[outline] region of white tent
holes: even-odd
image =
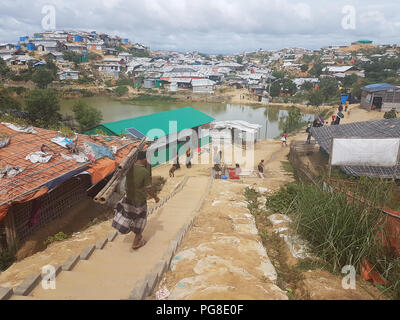
[[[239,137],[245,140],[246,136],[253,136],[255,141],[259,141],[261,137],[261,130],[262,126],[257,124],[252,124],[246,121],[240,120],[229,120],[227,121],[216,121],[211,123],[211,128],[210,134],[212,138],[215,137],[221,136],[220,140],[221,139],[227,139],[232,138],[232,133],[227,133],[233,129],[239,131]],[[217,132],[227,132],[222,135]]]

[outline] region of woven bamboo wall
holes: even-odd
[[[90,175],[80,175],[80,176],[72,178],[62,184],[50,192],[38,199],[40,202],[40,213],[37,225],[32,225],[30,222],[33,212],[33,201],[25,203],[12,205],[9,214],[13,214],[15,221],[15,225],[17,240],[19,246],[26,240],[36,231],[54,220],[59,218],[71,208],[82,200],[86,198],[86,191],[90,186]]]

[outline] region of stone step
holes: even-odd
[[[88,260],[82,260],[70,271],[62,271],[56,279],[57,290],[44,290],[38,285],[29,296],[38,299],[85,300],[99,300],[108,299],[113,300],[128,299],[136,286],[139,291],[137,283],[146,279],[160,262],[164,261],[164,256],[171,251],[172,243],[176,247],[176,239],[183,227],[188,225],[206,189],[209,180],[205,177],[189,179],[185,187],[178,194],[165,204],[160,211],[149,217],[143,236],[148,241],[146,245],[138,250],[131,250],[134,234],[118,235],[113,242],[108,242],[102,250],[95,250]]]
[[[135,252],[119,248],[113,247],[114,248],[101,251],[96,251],[88,261],[94,262],[95,261],[101,263],[109,261],[111,262],[118,261],[122,264],[133,265],[138,265],[138,260],[144,263],[148,263],[149,259],[147,259],[148,255],[144,254],[141,254],[139,250]],[[151,261],[153,259],[153,255],[149,257]],[[83,261],[81,261],[77,264],[79,264]],[[161,257],[161,251],[160,254]]]
[[[35,298],[34,297],[28,296],[18,296],[14,295],[8,300],[21,301],[36,300],[40,300]]]
[[[102,261],[96,259],[92,261],[81,261],[72,272],[84,273],[97,274],[103,277],[108,278],[114,278],[116,271],[118,274],[118,276],[125,276],[132,280],[139,279],[143,276],[144,277],[148,271],[148,268],[145,266],[138,266],[137,263],[133,263],[125,262],[120,260],[116,260],[110,261],[110,259]]]
[[[41,300],[95,300],[112,299],[116,300],[123,299],[128,299],[135,285],[136,280],[121,274],[116,269],[114,275],[110,276],[106,276],[101,273],[96,273],[95,271],[87,272],[64,271],[57,277],[56,290],[45,290],[39,285],[29,296]]]

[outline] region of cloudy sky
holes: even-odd
[[[73,29],[102,32],[123,37],[149,46],[154,50],[190,51],[195,50],[207,53],[235,53],[260,49],[278,49],[289,47],[319,48],[326,45],[344,45],[360,39],[369,39],[379,44],[387,44],[399,43],[400,27],[400,0],[218,0],[63,0],[2,0],[0,15],[0,42],[16,42],[21,36],[43,31],[42,21],[45,16],[42,12],[44,5],[53,5],[56,13],[56,29]]]

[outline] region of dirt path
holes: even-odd
[[[242,193],[245,185],[217,179],[213,184],[211,191],[191,231],[184,240],[180,250],[172,260],[171,270],[167,274],[161,286],[165,285],[171,293],[169,300],[192,299],[198,300],[225,299],[229,300],[244,299],[256,300],[261,299],[268,299],[287,300],[288,298],[285,292],[276,286],[277,274],[269,259],[268,255],[260,241],[253,216],[249,212]]]
[[[305,249],[300,240],[284,231],[290,227],[290,217],[277,215],[271,220],[264,214],[254,219],[247,208],[244,196],[244,189],[249,186],[262,192],[274,192],[293,179],[292,175],[283,169],[282,162],[287,161],[289,147],[282,147],[280,141],[268,140],[256,145],[254,165],[261,159],[266,159],[266,179],[246,178],[239,182],[215,181],[211,192],[195,223],[195,227],[186,237],[179,251],[173,260],[172,267],[158,287],[159,292],[166,292],[169,299],[301,299],[328,300],[333,299],[356,300],[370,300],[383,298],[381,292],[358,276],[356,290],[343,290],[342,285],[342,277],[328,272],[306,263],[299,265],[299,261],[306,261],[308,256],[302,254]],[[368,112],[357,107],[353,107],[345,123],[381,119],[383,115],[377,112]],[[289,138],[288,145],[293,140],[306,140],[307,133],[302,132]],[[266,250],[255,249],[262,242]],[[265,204],[265,198],[261,196],[261,202],[256,206]],[[158,298],[156,293],[152,299]],[[264,268],[260,267],[264,262]]]

